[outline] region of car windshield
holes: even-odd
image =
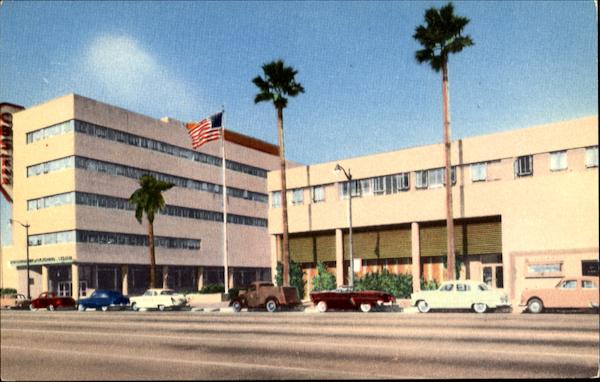
[[[153,296],[154,294],[154,292],[149,290],[145,292],[144,295],[145,296]]]
[[[483,291],[487,291],[490,290],[487,284],[481,283],[482,284],[478,284],[478,286],[479,290]]]
[[[577,287],[577,283],[576,280],[565,280],[560,287],[566,289],[574,289]]]
[[[164,295],[172,295],[175,293],[171,290],[164,290],[159,294]]]
[[[439,290],[440,291],[452,291],[454,286],[453,284],[449,283],[450,284],[445,284],[440,287]]]

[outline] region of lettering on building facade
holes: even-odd
[[[13,166],[13,113],[23,109],[23,107],[7,103],[0,103],[0,187],[3,195],[10,203],[12,200]]]

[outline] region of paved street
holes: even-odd
[[[93,312],[1,311],[1,380],[170,379],[324,379],[483,378],[592,377],[598,374],[599,319],[597,314],[508,314],[434,313],[430,314],[333,312],[324,314],[293,312],[271,314],[260,312],[224,313],[178,312]]]

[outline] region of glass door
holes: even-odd
[[[482,271],[482,281],[492,288],[503,289],[503,264],[490,264],[483,266]]]
[[[58,282],[58,296],[63,297],[69,297],[72,295],[71,286],[71,282],[69,281],[60,281],[62,282]]]

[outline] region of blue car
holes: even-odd
[[[92,308],[98,310],[106,311],[110,309],[125,309],[129,303],[129,298],[117,291],[107,290],[95,290],[89,298],[82,299],[78,300],[78,310],[83,311],[88,308]]]

